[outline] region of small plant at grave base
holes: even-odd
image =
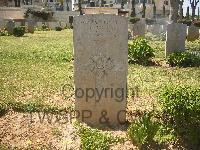
[[[160,146],[160,144],[164,144],[176,141],[177,137],[173,128],[171,125],[161,124],[159,124],[159,126],[155,136],[154,137],[154,141],[156,141]]]
[[[58,27],[60,26],[54,28],[56,29],[54,30],[58,31],[62,31],[62,27]]]
[[[142,38],[137,38],[133,39],[133,40],[129,42],[128,47],[128,59],[129,63],[137,63],[145,65],[148,65],[151,61],[151,60],[154,56],[155,58],[154,51],[148,43],[146,39]]]
[[[149,113],[147,114],[138,119],[130,125],[127,132],[128,132],[128,135],[132,142],[136,144],[140,149],[147,144],[148,144],[152,142],[154,137],[156,134],[158,128],[158,124],[152,121],[151,119],[151,115]]]
[[[160,94],[159,101],[162,107],[163,112],[168,116],[169,123],[172,124],[173,127],[177,133],[178,134],[186,141],[188,145],[190,145],[194,148],[196,148],[200,146],[200,98],[200,87],[182,86],[169,85],[169,86],[164,87]]]
[[[199,67],[200,65],[200,57],[188,52],[177,52],[170,54],[167,59],[167,63],[171,66],[174,67],[178,66],[176,67]]]
[[[154,120],[153,119],[153,115],[150,113],[145,113],[143,116],[135,120],[129,127],[127,133],[132,142],[137,145],[139,149],[143,149],[149,147],[154,146],[164,145],[169,143],[175,141],[176,137],[175,133],[173,129],[171,126],[165,125]]]
[[[13,30],[13,35],[17,37],[22,37],[25,33],[25,27],[21,26],[17,27],[16,26]]]
[[[42,27],[42,31],[50,31],[49,27],[45,24],[43,22]]]
[[[80,122],[75,122],[74,125],[77,131],[77,133],[80,137],[81,141],[81,149],[84,150],[109,150],[110,145],[114,143],[123,142],[124,139],[119,138],[111,136],[110,134],[103,133],[99,130],[97,129],[93,129],[85,125],[78,123]]]
[[[9,35],[6,29],[4,28],[5,29],[0,29],[0,36],[8,36]]]
[[[8,107],[4,102],[0,101],[0,116],[3,115],[8,111]]]

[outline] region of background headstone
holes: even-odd
[[[144,37],[145,35],[145,25],[146,27],[145,22],[142,18],[141,20],[135,23],[135,25],[134,23],[132,27],[133,29],[132,28],[133,36],[139,36]]]
[[[49,25],[50,29],[55,29],[55,28],[60,26],[58,22],[49,22]]]
[[[161,25],[157,24],[154,24],[152,30],[152,34],[157,35],[159,35],[160,34],[162,29]]]
[[[9,20],[6,25],[6,28],[9,34],[13,34],[13,30],[15,26],[15,22],[13,20]]]
[[[187,36],[187,40],[190,41],[194,41],[198,39],[199,37],[199,28],[195,26],[192,24],[192,25],[188,27],[188,31],[187,34],[188,32]]]
[[[0,29],[3,29],[5,24],[4,25],[4,20],[2,19],[0,19]]]
[[[166,45],[165,52],[166,56],[173,52],[178,51],[185,51],[185,43],[187,32],[187,25],[183,24],[174,23],[170,24],[167,27],[166,41]]]
[[[30,33],[34,33],[35,22],[32,20],[28,20],[28,32]]]
[[[75,92],[76,97],[75,108],[78,113],[77,120],[87,123],[91,125],[111,125],[115,126],[125,122],[126,118],[125,109],[126,111],[126,87],[127,81],[128,59],[128,23],[127,18],[113,15],[106,15],[101,14],[97,15],[90,15],[78,16],[74,18],[74,24],[73,37],[74,41],[75,75]]]

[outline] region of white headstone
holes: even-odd
[[[185,51],[185,43],[187,32],[187,25],[183,24],[173,23],[167,26],[166,43],[166,47],[165,52],[166,56],[170,54],[171,53],[178,51]]]
[[[126,86],[127,82],[128,60],[128,26],[127,19],[124,17],[113,15],[106,15],[100,14],[98,15],[90,15],[78,16],[74,18],[74,28],[73,32],[74,46],[75,70],[74,74],[75,78],[75,92],[76,97],[75,108],[77,112],[77,120],[87,123],[91,125],[117,125],[125,123],[126,117],[125,113],[126,107]]]

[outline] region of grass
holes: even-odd
[[[58,104],[63,97],[61,89],[64,84],[68,84],[73,86],[73,53],[72,30],[65,30],[60,32],[52,31],[38,31],[33,34],[27,34],[23,37],[17,38],[18,37],[8,36],[0,37],[0,64],[1,68],[0,73],[0,101],[13,101],[13,100],[25,102],[30,101],[41,101],[47,103],[54,101]],[[170,82],[177,84],[186,84],[200,86],[200,69],[196,68],[173,68],[154,66],[129,65],[128,84],[129,88],[139,87],[139,94],[142,99],[149,96],[156,97],[161,87],[162,87]],[[151,46],[156,50],[156,59],[164,60],[164,41],[150,41]],[[55,97],[59,97],[56,102]]]
[[[54,31],[48,32],[37,32],[34,34],[28,34],[24,37],[18,38],[10,36],[4,37],[0,37],[0,62],[1,66],[0,75],[0,100],[6,101],[11,100],[27,101],[28,100],[37,100],[46,101],[57,93],[59,93],[62,86],[67,83],[72,84],[73,69],[71,61],[72,57],[72,30],[64,30],[61,35]]]

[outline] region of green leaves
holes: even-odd
[[[171,117],[170,122],[176,131],[183,139],[187,141],[187,144],[191,144],[194,149],[200,145],[199,140],[200,142],[200,136],[199,138],[200,130],[200,89],[199,87],[183,86],[166,86],[162,91],[160,95],[159,101],[163,107],[163,111],[170,119]]]
[[[136,143],[139,148],[140,148],[144,145],[152,141],[153,141],[153,139],[156,133],[158,126],[158,124],[152,121],[151,122],[151,118],[150,114],[145,114],[145,115],[138,119],[133,123],[129,126],[128,130],[128,134],[133,143]]]
[[[157,145],[162,144],[167,144],[170,142],[174,141],[176,138],[176,136],[174,130],[169,126],[158,122],[154,119],[153,121],[153,115],[150,113],[146,113],[141,117],[137,119],[129,126],[128,131],[128,135],[132,142],[136,144],[139,148],[140,149],[144,148],[148,145],[154,145],[151,143],[156,143]]]
[[[180,67],[199,67],[200,65],[200,57],[197,56],[188,52],[176,52],[171,54],[170,54],[167,59],[167,62],[170,66],[175,67],[175,66]]]
[[[154,52],[155,51],[151,48],[146,39],[141,38],[137,38],[133,40],[134,41],[129,42],[128,47],[128,62],[131,63],[137,63],[147,65],[149,62],[151,58],[155,57]]]
[[[21,26],[17,27],[16,26],[13,30],[13,35],[17,37],[20,37],[24,35],[25,33],[25,27]]]
[[[102,133],[101,131],[97,129],[93,129],[85,125],[78,122],[75,122],[74,125],[77,130],[77,133],[81,139],[81,149],[84,150],[109,150],[110,145],[113,143],[117,143],[122,141],[124,140],[118,137],[114,137],[110,135],[112,134],[105,133]]]

